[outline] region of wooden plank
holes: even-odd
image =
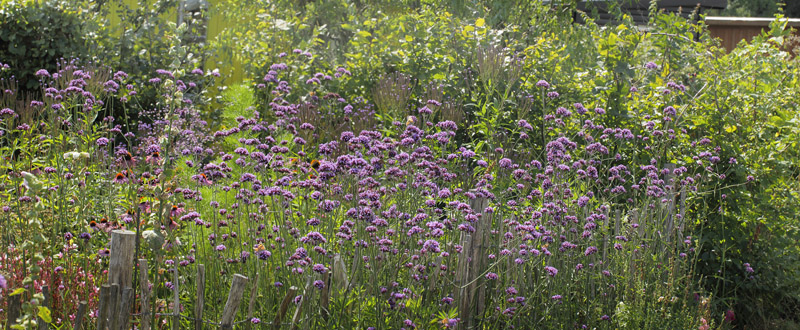
[[[289,289],[281,304],[278,312],[273,322],[273,329],[280,329],[282,320],[286,314],[288,310],[289,304],[291,303],[297,292],[298,288],[292,285]]]
[[[740,27],[744,26],[767,27],[776,19],[774,18],[746,17],[731,17],[705,16],[704,23],[710,27],[715,26],[729,26]],[[796,18],[786,18],[782,20],[787,21],[787,26],[794,27],[800,27],[800,19]]]
[[[234,274],[230,291],[223,311],[222,320],[220,324],[220,329],[232,329],[234,319],[239,308],[248,279],[248,278],[240,274]]]
[[[205,278],[205,268],[203,264],[199,264],[197,268],[197,277],[196,281],[197,285],[196,290],[196,295],[197,297],[194,308],[194,326],[195,330],[203,330],[203,321],[202,321],[204,305]]]
[[[682,7],[684,12],[690,12],[693,8],[698,6],[705,9],[724,9],[727,5],[727,0],[658,0],[658,9]],[[611,3],[617,1],[609,0],[585,0],[577,2],[577,9],[590,12],[592,9],[596,8],[600,11],[607,13]],[[648,10],[651,0],[635,0],[633,1],[625,1],[617,3],[623,11],[640,10]]]
[[[147,259],[139,259],[139,273],[140,295],[140,312],[141,310],[140,326],[142,330],[151,330],[150,298],[150,293],[148,272],[149,268]]]

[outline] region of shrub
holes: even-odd
[[[61,0],[23,1],[3,1],[0,11],[0,58],[14,69],[21,93],[40,93],[39,79],[35,76],[36,70],[43,69],[53,72],[56,68],[56,63],[63,58],[83,57],[88,53],[87,46],[86,28],[84,24],[85,13],[66,2]]]

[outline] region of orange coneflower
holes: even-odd
[[[184,210],[183,208],[173,204],[170,213],[170,217],[177,217],[184,212]]]
[[[149,163],[154,163],[160,160],[160,154],[158,151],[154,151],[144,160]]]
[[[122,153],[120,157],[122,162],[130,162],[133,160],[133,156],[130,152],[126,151]]]
[[[125,183],[127,182],[127,178],[126,175],[121,172],[118,172],[115,176],[113,180],[113,182],[121,184],[121,183]]]
[[[208,185],[212,184],[212,183],[208,178],[206,174],[202,173],[200,173],[200,174],[192,176],[192,179],[198,182],[199,184]]]

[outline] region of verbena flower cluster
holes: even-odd
[[[188,79],[211,74],[197,70],[185,75],[160,69],[148,83],[159,87],[162,102],[152,109],[144,109],[136,122],[102,112],[111,103],[132,104],[136,99],[136,86],[128,84],[124,73],[66,63],[57,73],[39,71],[45,99],[21,107],[4,101],[1,113],[4,146],[15,146],[18,141],[42,143],[27,150],[43,161],[25,166],[11,151],[9,180],[17,187],[3,209],[4,242],[9,242],[1,267],[12,285],[21,284],[25,267],[20,252],[25,240],[59,242],[39,263],[45,268],[32,281],[34,290],[49,282],[64,306],[97,296],[100,270],[108,253],[108,231],[121,228],[135,231],[142,238],[138,256],[152,260],[154,293],[166,299],[176,283],[181,292],[192,292],[195,264],[205,264],[213,287],[225,287],[234,272],[256,279],[261,298],[251,324],[273,319],[290,286],[300,288],[293,300],[307,315],[303,322],[320,325],[342,322],[354,313],[376,315],[361,326],[412,329],[438,318],[434,313],[455,310],[458,314],[438,321],[444,328],[456,327],[461,322],[478,322],[486,326],[611,328],[610,322],[626,318],[628,305],[651,294],[685,295],[663,281],[690,273],[696,242],[690,235],[693,196],[725,174],[717,172],[720,152],[705,139],[692,137],[682,123],[679,103],[640,111],[622,127],[606,127],[606,110],[585,103],[561,104],[557,87],[543,80],[535,84],[549,100],[541,118],[522,117],[504,140],[485,148],[459,144],[458,133],[468,127],[449,119],[440,99],[422,100],[418,118],[386,127],[379,125],[369,101],[323,92],[325,84],[350,73],[343,69],[318,74],[304,82],[283,81],[286,64],[276,63],[258,88],[270,90],[269,112],[237,118],[235,124],[211,133],[187,93],[199,87]],[[408,101],[406,77],[399,75],[381,81],[385,91],[378,107],[400,112]],[[313,92],[294,93],[295,83],[317,86]],[[663,90],[683,94],[686,86],[670,82]],[[683,307],[661,304],[664,314]],[[63,319],[74,317],[74,311],[58,312]],[[12,229],[29,236],[8,237]],[[630,97],[651,97],[639,90]],[[485,61],[497,57],[489,49]],[[541,145],[530,136],[544,136]]]

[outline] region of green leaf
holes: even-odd
[[[38,309],[38,317],[41,318],[44,322],[49,324],[52,323],[51,313],[49,309],[47,307],[39,306]]]
[[[8,296],[13,296],[21,294],[25,292],[27,290],[23,288],[19,288],[15,290]]]
[[[485,24],[485,20],[482,18],[478,18],[475,23],[475,26],[478,27],[483,27]]]

